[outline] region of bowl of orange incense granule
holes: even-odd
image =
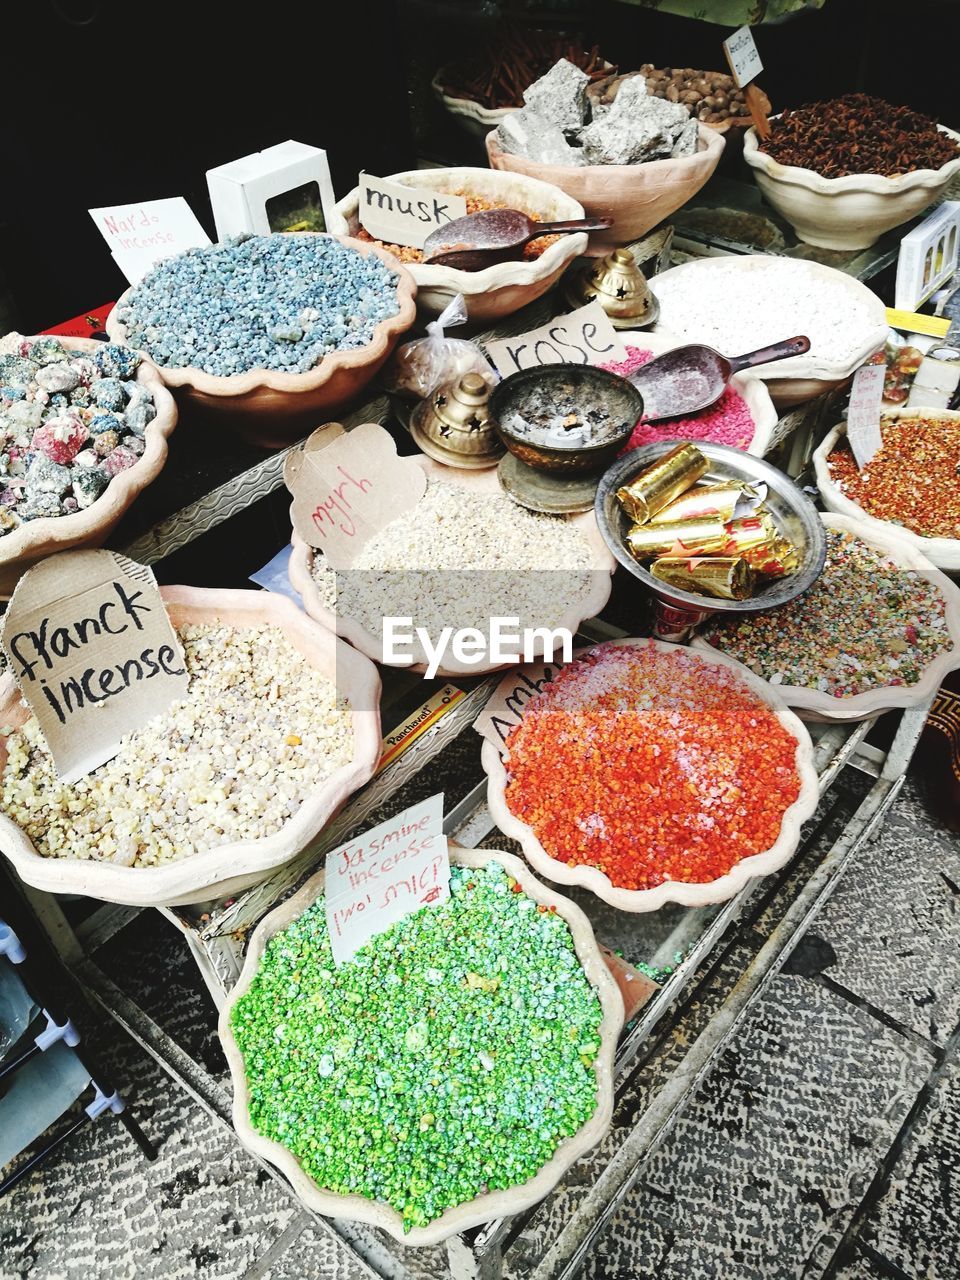
[[[614,641],[581,652],[523,706],[521,719],[506,738],[504,758],[491,741],[482,746],[490,812],[503,832],[519,841],[531,867],[558,883],[582,885],[616,908],[631,911],[655,910],[669,902],[696,906],[728,899],[753,878],[783,867],[797,847],[802,823],[817,808],[818,790],[811,742],[805,727],[773,690],[736,661],[649,639]]]

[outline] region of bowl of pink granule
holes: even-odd
[[[718,401],[695,415],[649,423],[641,417],[623,451],[662,440],[704,441],[736,448],[757,456],[763,456],[769,448],[778,415],[764,382],[749,371],[734,374]],[[656,356],[683,344],[684,340],[666,335],[635,331],[622,331],[619,335],[624,343],[627,355],[624,361],[602,364],[602,368],[626,378]]]

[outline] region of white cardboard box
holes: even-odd
[[[311,183],[317,184],[325,224],[328,224],[335,204],[326,153],[318,148],[289,140],[262,151],[207,171],[207,180],[218,239],[241,234],[269,234],[273,229],[267,207],[268,201]]]

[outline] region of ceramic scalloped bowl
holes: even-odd
[[[555,283],[571,260],[586,250],[587,234],[583,232],[562,236],[535,259],[496,264],[477,272],[421,263],[404,264],[417,284],[417,303],[420,311],[437,316],[458,293],[465,297],[470,322],[490,322],[510,314],[541,296]],[[583,206],[557,186],[518,174],[508,174],[481,168],[464,167],[405,171],[389,176],[389,181],[445,194],[464,190],[479,198],[521,208],[540,221],[581,219],[584,215]],[[336,218],[331,223],[332,230],[354,237],[359,229],[359,188],[355,188],[336,205]]]
[[[468,132],[478,139],[483,139],[491,129],[495,129],[506,116],[519,108],[515,107],[489,108],[471,99],[451,94],[444,89],[442,79],[445,68],[440,67],[431,81],[431,87],[436,98],[450,115]]]
[[[771,440],[778,421],[778,414],[765,383],[750,369],[736,373],[731,377],[729,385],[738,392],[746,404],[754,421],[754,434],[749,446],[744,452],[762,458],[770,448]],[[686,340],[662,331],[656,332],[645,330],[620,330],[618,336],[625,345],[651,351],[655,357],[684,344]]]
[[[493,130],[488,135],[485,143],[491,168],[522,174],[553,184],[580,203],[588,216],[604,216],[613,218],[612,228],[591,235],[588,254],[600,256],[643,235],[672,214],[704,186],[716,169],[724,149],[724,137],[715,130],[701,123],[699,129],[699,150],[693,156],[628,165],[559,166],[541,163],[503,151]]]
[[[770,874],[785,865],[797,848],[803,822],[812,815],[818,804],[818,783],[810,738],[804,725],[772,688],[737,662],[721,654],[698,652],[695,656],[706,665],[729,667],[774,713],[797,743],[795,759],[801,785],[797,799],[784,811],[778,840],[767,850],[741,859],[728,873],[709,883],[667,881],[651,889],[631,890],[615,887],[604,871],[592,866],[571,866],[549,855],[530,826],[513,815],[506,800],[507,772],[497,747],[488,739],[483,742],[481,760],[488,779],[487,800],[490,813],[501,832],[519,842],[526,858],[537,873],[563,885],[585,888],[616,909],[635,913],[653,911],[671,903],[694,907],[725,901],[741,890],[750,880]],[[652,646],[666,652],[675,652],[678,646],[648,639],[624,639],[607,643],[637,647]]]
[[[688,310],[682,316],[671,311],[669,294],[677,281],[696,273],[697,279],[734,266],[741,276],[742,294],[738,305],[746,307],[755,273],[763,274],[773,260],[780,269],[791,270],[808,277],[806,285],[813,296],[819,278],[843,285],[853,300],[860,302],[869,312],[848,352],[841,357],[829,352],[811,349],[809,353],[755,367],[753,373],[765,382],[775,406],[782,410],[808,401],[847,382],[859,366],[885,345],[888,331],[885,307],[881,299],[861,282],[835,269],[811,261],[752,254],[700,258],[676,266],[651,278],[650,285],[662,308],[654,331],[661,329],[692,343],[703,342],[718,347],[709,328],[704,330],[695,311]],[[759,332],[750,349],[803,332],[804,316],[784,310],[782,333]],[[722,348],[724,354],[742,354],[725,344]]]
[[[404,1232],[400,1216],[390,1205],[361,1196],[336,1193],[321,1188],[304,1171],[293,1153],[276,1141],[258,1134],[251,1124],[248,1112],[248,1089],[245,1064],[230,1027],[230,1014],[238,998],[249,989],[269,940],[298,917],[323,893],[324,871],[309,879],[297,894],[267,915],[252,935],[241,975],[220,1015],[219,1031],[234,1086],[233,1119],[238,1138],[249,1150],[278,1168],[307,1207],[325,1216],[364,1222],[383,1229],[404,1245],[418,1247],[436,1244],[459,1232],[500,1217],[514,1215],[544,1199],[576,1160],[597,1144],[609,1126],[613,1104],[613,1070],[616,1045],[623,1020],[623,1000],[602,956],[587,917],[574,903],[538,881],[518,857],[495,850],[467,850],[450,843],[451,862],[476,868],[493,861],[501,864],[535,902],[552,907],[567,922],[582,968],[604,1011],[600,1029],[601,1046],[594,1063],[597,1080],[597,1106],[592,1116],[576,1133],[562,1142],[552,1157],[531,1180],[517,1186],[487,1193],[449,1209],[428,1225]]]
[[[289,568],[290,585],[301,595],[307,613],[375,662],[382,663],[382,641],[352,619],[334,613],[323,605],[312,572],[314,550],[294,530]],[[569,602],[564,612],[554,625],[568,628],[573,634],[585,619],[597,616],[609,599],[616,563],[603,540],[592,511],[565,517],[583,532],[594,554],[591,590],[578,601]],[[495,470],[471,471],[448,467],[419,454],[415,459],[430,479],[471,492],[503,496]],[[449,657],[444,665],[438,669],[438,676],[451,677],[484,674],[498,668],[492,664],[463,664]],[[426,664],[420,663],[404,668],[415,672],[425,672]]]
[[[0,598],[9,598],[21,576],[38,561],[59,551],[101,547],[136,498],[160,473],[167,459],[169,437],[178,421],[176,403],[152,364],[145,361],[137,368],[136,381],[150,390],[157,412],[145,431],[145,450],[135,464],[113,478],[104,493],[88,508],[64,516],[42,518],[25,523],[0,539]],[[66,350],[80,353],[92,351],[103,345],[96,340],[62,337],[60,341]]]
[[[381,369],[402,333],[411,327],[415,319],[416,284],[408,271],[391,255],[362,242],[338,235],[332,238],[365,256],[372,253],[397,273],[397,314],[378,323],[370,342],[361,348],[332,352],[303,374],[257,367],[231,376],[211,375],[196,367],[173,368],[156,364],[145,351],[165,385],[173,390],[182,407],[220,418],[253,444],[269,448],[285,447],[303,436],[307,431],[353,402]],[[126,329],[117,314],[134,289],[123,293],[106,320],[106,329],[113,341],[127,344]]]
[[[900,567],[915,571],[938,589],[945,602],[945,618],[951,642],[950,648],[930,661],[917,684],[906,686],[888,686],[841,698],[811,688],[783,683],[773,686],[786,704],[794,708],[803,720],[848,723],[867,719],[886,711],[918,705],[926,701],[939,687],[948,673],[960,667],[960,588],[941,572],[911,544],[894,533],[892,526],[882,531],[867,527],[863,521],[831,513],[822,513],[821,518],[825,528],[852,533],[872,548],[893,558]],[[696,635],[690,646],[701,652],[718,652],[704,635]]]
[[[952,572],[960,571],[960,538],[926,537],[891,521],[882,520],[872,515],[842,492],[831,478],[828,461],[830,455],[845,432],[845,424],[841,423],[830,431],[813,455],[817,487],[824,505],[829,511],[855,519],[866,530],[890,534],[907,543],[938,568]],[[899,408],[883,412],[882,419],[918,417],[935,418],[960,423],[960,411],[916,408],[912,409]]]
[[[744,135],[744,156],[765,199],[792,225],[799,238],[807,243],[832,250],[848,251],[869,247],[886,232],[910,220],[942,196],[960,170],[960,155],[937,169],[921,169],[892,177],[870,174],[828,178],[808,168],[781,164],[762,150],[754,127]],[[940,124],[939,131],[960,144],[960,135]]]
[[[20,827],[0,811],[0,848],[26,883],[48,892],[77,894],[112,902],[137,906],[174,906],[227,897],[253,884],[306,848],[351,795],[372,776],[380,755],[381,740],[379,706],[380,680],[376,669],[368,660],[304,615],[288,598],[267,592],[167,586],[160,589],[173,624],[224,623],[243,627],[262,624],[279,626],[290,643],[333,682],[351,705],[354,733],[353,760],[333,772],[278,832],[256,840],[229,843],[156,867],[124,867],[105,862],[42,856]],[[18,727],[30,717],[11,674],[0,683],[0,712],[3,724]],[[6,740],[0,736],[0,772],[6,763]]]

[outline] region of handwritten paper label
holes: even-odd
[[[152,570],[113,551],[85,550],[59,553],[37,564],[19,581],[3,621],[2,640],[12,674],[32,710],[52,754],[60,779],[74,782],[116,755],[122,737],[144,725],[186,694],[189,682],[180,645],[162,602]]]
[[[764,68],[758,52],[751,28],[745,24],[723,42],[723,48],[733,77],[738,87],[743,88],[758,76]]]
[[[166,199],[91,209],[89,213],[109,246],[118,265],[130,283],[135,284],[160,260],[176,255],[190,248],[210,245],[210,239],[182,196]]]
[[[474,729],[504,755],[507,736],[521,721],[526,704],[542,690],[553,679],[564,664],[558,661],[545,662],[541,661],[515,667],[503,677],[474,723]]]
[[[449,899],[449,855],[446,837],[442,831],[443,797],[442,792],[406,810],[354,840],[327,853],[325,888],[326,919],[335,963],[338,967],[351,959],[362,945],[403,917],[425,906],[437,905]]]
[[[444,225],[466,215],[467,210],[465,198],[393,182],[361,172],[359,179],[359,220],[364,229],[374,238],[382,241],[421,249],[427,236]]]
[[[348,569],[360,548],[385,526],[418,504],[426,489],[426,474],[413,458],[399,458],[392,437],[379,424],[365,423],[349,431],[330,432],[335,423],[319,429],[325,442],[319,447],[311,446],[315,436],[309,438],[299,460],[285,465],[285,482],[293,495],[292,520],[295,528],[308,544],[323,551],[328,564],[335,569]]]
[[[864,469],[882,445],[880,421],[885,369],[884,365],[866,365],[857,370],[853,380],[847,418],[847,437],[859,469]]]
[[[556,318],[540,328],[517,337],[484,343],[487,355],[504,378],[521,370],[556,363],[570,363],[582,365],[597,365],[626,359],[626,352],[623,343],[599,303],[594,301],[571,313]]]

